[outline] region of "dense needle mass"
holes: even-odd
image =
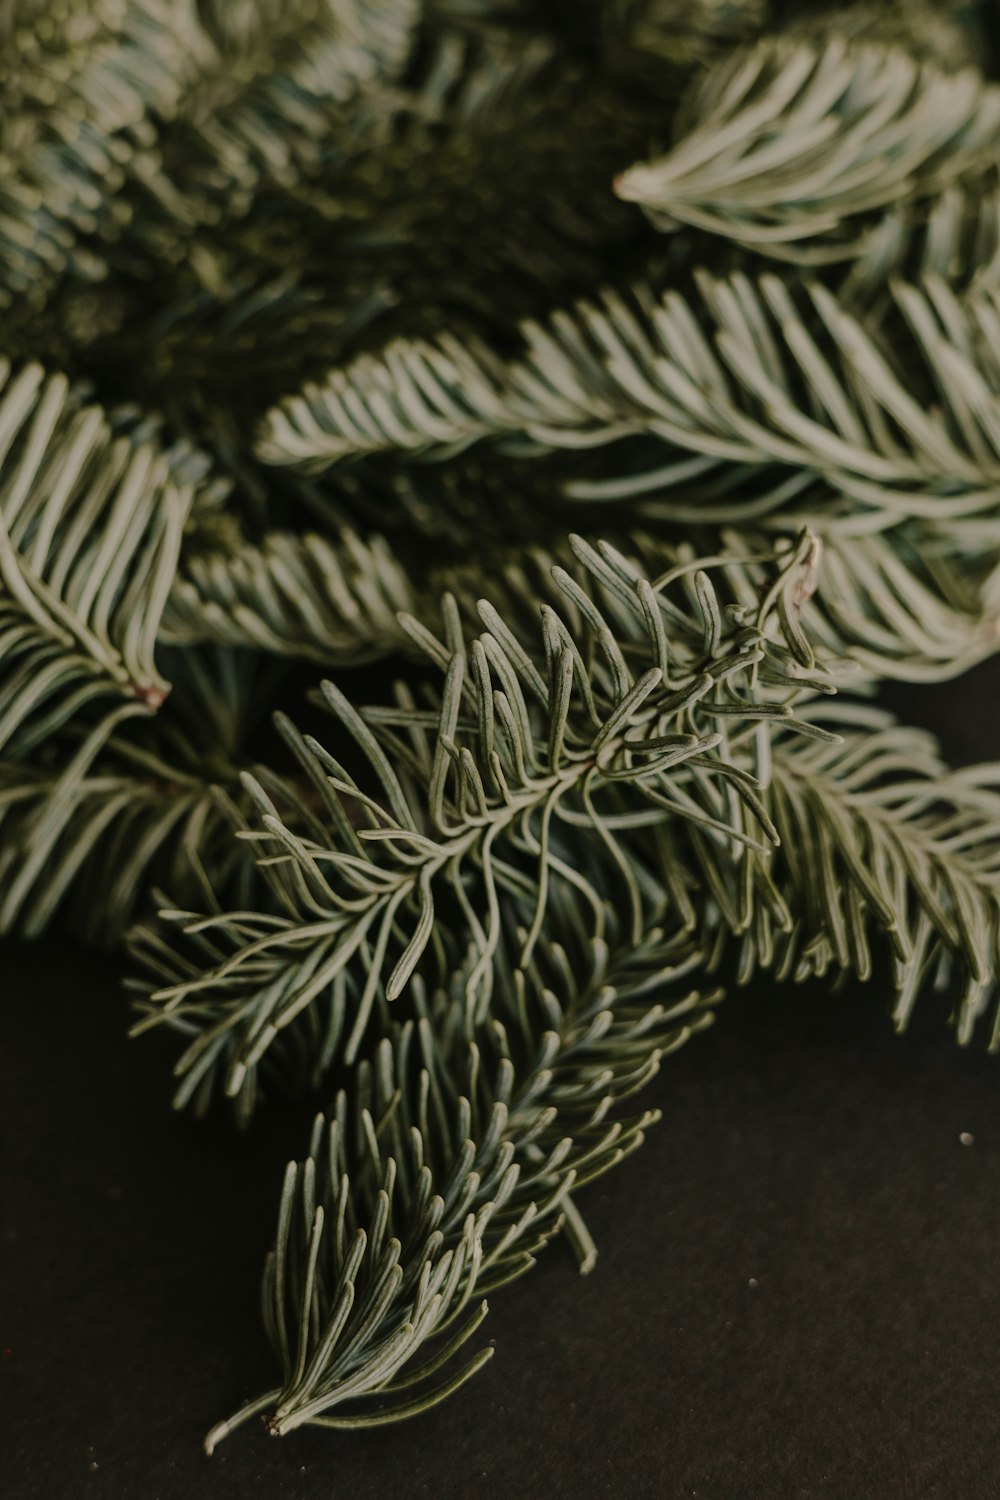
[[[934,3],[825,11],[758,0],[591,0],[530,6],[515,0],[16,0],[0,9],[0,304],[0,931],[34,938],[60,923],[131,951],[134,1030],[177,1036],[175,1104],[204,1114],[221,1104],[258,1130],[290,1089],[330,1101],[286,1177],[262,1291],[276,1384],[209,1433],[208,1449],[254,1414],[274,1433],[392,1423],[451,1395],[491,1357],[478,1336],[492,1294],[562,1233],[586,1272],[598,1253],[585,1224],[586,1183],[639,1146],[655,1115],[630,1099],[751,975],[879,979],[901,1026],[929,984],[948,987],[958,1039],[999,1034],[1000,767],[947,769],[930,735],[901,726],[876,702],[879,681],[945,679],[1000,649],[1000,86],[987,75],[976,7]]]

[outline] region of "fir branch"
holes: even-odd
[[[68,332],[77,366],[109,390],[121,389],[167,411],[173,423],[216,451],[227,468],[234,460],[232,448],[215,440],[221,425],[247,436],[248,418],[375,335],[367,326],[434,327],[444,318],[458,329],[504,326],[498,307],[523,315],[594,284],[612,250],[636,263],[648,238],[639,220],[602,190],[602,184],[647,139],[651,102],[637,109],[583,71],[533,44],[473,45],[447,35],[419,53],[402,86],[379,86],[345,106],[352,120],[333,123],[322,138],[323,157],[306,181],[261,179],[238,219],[209,193],[181,195],[183,211],[135,191],[130,231],[108,254],[113,285],[99,300],[79,284],[67,283],[48,323],[53,356],[62,361]],[[513,204],[496,193],[516,172],[519,191]],[[222,218],[216,223],[202,222],[201,200]],[[566,154],[567,131],[579,136],[577,151]],[[237,448],[234,462],[242,469],[246,454]],[[424,184],[418,197],[409,191],[416,179]]]
[[[445,674],[439,698],[426,710],[404,693],[394,707],[358,713],[330,682],[323,697],[369,768],[363,784],[315,740],[280,727],[315,790],[316,810],[275,780],[244,779],[259,810],[263,875],[273,893],[270,910],[195,917],[179,910],[162,915],[194,944],[198,961],[148,995],[139,1029],[198,1018],[204,1036],[178,1063],[183,1103],[192,1067],[202,1079],[213,1070],[226,1094],[237,1097],[279,1032],[310,1007],[322,1006],[326,1063],[339,1051],[353,1062],[374,1015],[403,992],[425,957],[436,973],[442,931],[472,956],[465,1001],[471,1021],[489,1008],[504,902],[530,894],[534,910],[523,961],[543,933],[552,883],[579,880],[582,900],[595,904],[580,851],[587,845],[619,868],[636,933],[641,929],[644,888],[689,906],[674,874],[644,871],[635,830],[697,825],[706,831],[697,853],[731,866],[737,844],[767,842],[773,830],[754,789],[758,725],[779,721],[802,731],[791,707],[807,659],[813,683],[823,680],[786,601],[810,583],[813,557],[809,540],[788,558],[757,610],[723,614],[708,576],[692,564],[675,579],[680,602],[655,589],[613,551],[576,547],[590,592],[557,569],[563,610],[543,610],[542,647],[524,645],[489,604],[480,605],[484,633],[466,647],[455,611],[446,612],[446,642],[414,622],[408,626],[416,642]],[[615,632],[595,598],[603,584],[617,615]],[[774,619],[790,643],[779,647],[766,633]],[[748,736],[740,764],[728,752]]]
[[[979,541],[957,542],[944,525],[939,529],[915,520],[889,530],[857,534],[839,528],[819,501],[808,508],[809,523],[821,547],[821,562],[808,616],[810,638],[820,656],[848,660],[855,668],[849,684],[883,680],[934,682],[954,676],[992,655],[1000,644],[1000,571],[991,527]],[[692,564],[714,544],[726,563],[727,586],[741,605],[750,609],[765,588],[774,558],[786,557],[796,541],[759,526],[741,528],[688,525],[686,542],[670,542],[657,532],[636,527],[610,533],[609,541],[635,570],[659,577]],[[553,566],[573,567],[572,547],[538,545],[497,550],[491,593],[502,614],[511,619],[527,620],[550,593]],[[458,598],[466,614],[474,609],[478,569],[453,565],[431,571],[425,600],[446,590]]]
[[[670,291],[656,303],[647,293],[626,299],[614,293],[523,329],[528,354],[506,363],[482,345],[451,340],[391,344],[382,357],[366,356],[269,412],[257,448],[262,461],[318,471],[345,459],[391,449],[441,458],[483,439],[527,438],[542,448],[593,449],[640,437],[655,438],[666,459],[657,468],[564,484],[567,497],[605,501],[680,490],[658,513],[688,521],[744,521],[786,508],[820,475],[830,493],[854,504],[835,503],[831,519],[859,531],[881,528],[913,515],[945,523],[995,510],[1000,489],[996,418],[1000,371],[996,360],[997,292],[988,287],[961,303],[942,280],[894,288],[899,315],[889,334],[847,311],[818,283],[797,295],[775,276],[714,278],[699,273],[697,305]],[[757,470],[762,490],[749,503],[740,494]],[[792,471],[769,485],[768,469]],[[717,472],[721,500],[711,493]]]
[[[900,47],[852,46],[837,37],[826,37],[823,47],[770,39],[728,61],[705,80],[686,112],[687,131],[667,156],[633,166],[615,181],[617,196],[640,205],[658,228],[689,224],[773,257],[813,266],[856,256],[871,216],[902,199],[919,201],[993,165],[1000,118],[1000,91],[971,68],[952,74],[916,61]]]
[[[335,664],[359,664],[399,649],[407,639],[398,622],[398,611],[412,600],[412,585],[386,540],[376,535],[364,542],[353,532],[347,530],[331,540],[314,533],[270,532],[257,547],[249,544],[190,558],[176,576],[160,630],[160,640],[175,646],[211,641],[237,646],[249,646],[272,654]]]
[[[189,62],[186,46],[192,25],[187,0],[124,0],[93,0],[88,6],[56,6],[46,25],[25,20],[0,42],[13,52],[3,70],[4,116],[0,133],[0,155],[5,185],[0,237],[0,306],[10,306],[16,297],[37,305],[55,276],[72,262],[83,276],[103,275],[101,259],[79,242],[108,219],[115,225],[116,193],[125,180],[125,165],[150,139],[149,113],[170,114],[182,89]]]
[[[153,720],[136,705],[126,705],[84,732],[75,723],[47,742],[32,763],[0,759],[0,931],[36,939],[60,916],[68,914],[71,927],[92,943],[116,943],[139,913],[147,909],[153,886],[166,884],[182,898],[211,904],[220,892],[245,903],[255,897],[254,864],[232,831],[244,826],[248,802],[238,779],[246,758],[242,747],[253,721],[261,674],[246,652],[188,650],[170,661],[176,684],[168,708]]]
[[[107,698],[134,698],[154,712],[170,689],[152,659],[157,630],[178,557],[182,529],[191,504],[192,486],[173,484],[168,456],[147,442],[115,435],[101,409],[86,405],[62,375],[46,378],[39,367],[29,365],[13,376],[6,361],[0,371],[0,555],[0,746],[20,756],[89,704]]]
[[[0,908],[0,931],[34,939],[47,929],[66,902],[84,891],[87,899],[78,901],[75,926],[88,941],[105,943],[120,938],[135,917],[149,889],[151,867],[159,870],[160,879],[200,900],[212,899],[213,884],[203,875],[203,862],[212,869],[214,879],[226,885],[225,865],[232,851],[230,820],[213,789],[147,755],[136,768],[113,740],[97,767],[93,764],[100,746],[91,738],[60,772],[39,771],[18,762],[0,762],[0,828],[3,838],[0,867],[5,892]]]
[[[995,523],[983,521],[964,540],[947,527],[913,520],[885,531],[855,533],[829,513],[830,501],[804,492],[801,512],[820,544],[822,560],[810,605],[808,634],[820,656],[849,661],[854,669],[849,679],[851,686],[882,680],[933,682],[951,678],[995,653],[1000,642],[1000,565],[995,554],[999,535]],[[762,526],[738,528],[688,524],[683,542],[668,540],[660,532],[634,527],[609,532],[608,541],[636,572],[659,577],[691,565],[714,545],[726,566],[727,586],[742,606],[752,608],[767,582],[775,557],[786,559],[796,540]],[[552,594],[551,569],[575,565],[572,547],[553,539],[528,546],[495,544],[491,596],[506,619],[527,621]],[[424,591],[425,610],[444,591],[454,594],[466,615],[474,611],[480,576],[476,564],[442,564],[430,571]],[[616,630],[623,624],[607,604]],[[797,519],[794,513],[781,518],[785,526]]]
[[[949,187],[936,197],[913,203],[905,200],[889,209],[870,229],[837,292],[844,304],[892,307],[891,295],[887,290],[895,277],[918,283],[940,279],[964,291],[995,290],[1000,282],[1000,191],[994,169],[979,178]]]
[[[949,71],[981,65],[985,40],[979,15],[963,0],[883,0],[877,7],[856,3],[815,10],[810,7],[795,11],[785,26],[784,34],[791,39],[809,41],[814,47],[825,46],[833,36],[851,44],[874,44],[899,48],[915,59]]]
[[[284,731],[316,793],[315,811],[276,782],[246,781],[261,818],[262,870],[272,892],[271,910],[200,916],[178,911],[162,913],[199,951],[145,999],[140,1027],[196,1023],[201,1034],[179,1063],[180,1103],[189,1098],[191,1075],[208,1094],[213,1073],[223,1091],[237,1098],[282,1029],[316,1006],[324,1066],[339,1054],[352,1061],[370,1026],[417,973],[440,975],[441,944],[471,953],[465,1000],[470,1024],[482,1019],[491,1001],[502,904],[531,893],[535,911],[523,957],[544,934],[549,891],[555,882],[576,881],[582,900],[595,904],[584,848],[616,861],[635,923],[651,898],[689,924],[697,921],[689,890],[710,892],[709,923],[738,935],[754,930],[754,962],[776,964],[797,945],[823,967],[834,961],[868,976],[872,930],[888,936],[897,955],[903,991],[923,974],[922,954],[935,944],[961,967],[978,995],[995,960],[989,879],[973,893],[969,872],[944,842],[927,869],[913,851],[923,808],[940,801],[944,823],[973,811],[914,754],[906,768],[908,800],[870,807],[831,771],[820,804],[790,790],[813,775],[814,762],[794,747],[796,734],[836,740],[836,734],[794,718],[795,698],[833,688],[802,633],[798,615],[815,587],[816,543],[807,540],[755,608],[736,601],[726,613],[696,562],[676,570],[694,590],[692,612],[677,608],[616,552],[576,546],[583,567],[606,596],[601,607],[567,575],[557,575],[576,630],[550,609],[543,612],[545,653],[539,657],[486,605],[482,612],[487,631],[466,652],[453,616],[444,643],[414,624],[413,635],[446,674],[441,699],[427,710],[405,695],[395,707],[358,714],[329,683],[323,694],[369,765],[370,783],[362,784],[315,741]],[[759,794],[780,763],[783,831]],[[793,846],[787,858],[768,853],[784,831]],[[884,839],[865,819],[897,820]],[[774,616],[784,643],[769,641],[764,626]],[[864,750],[860,737],[844,756],[848,768]]]
[[[958,522],[915,516],[872,532],[866,511],[853,516],[842,494],[820,479],[797,479],[782,490],[763,469],[755,486],[752,475],[739,468],[699,487],[680,486],[663,497],[612,505],[601,514],[601,532],[615,548],[656,576],[715,548],[738,560],[756,586],[764,582],[764,560],[786,545],[785,534],[805,523],[822,542],[825,563],[810,622],[815,642],[836,657],[850,657],[869,676],[927,682],[951,677],[993,654],[1000,642],[1000,572],[996,559],[1000,522],[987,511]],[[445,591],[456,595],[466,612],[473,611],[482,583],[477,549],[491,549],[491,597],[501,612],[528,618],[540,597],[549,597],[552,566],[573,566],[564,533],[566,505],[559,492],[576,466],[572,455],[555,464],[477,447],[444,464],[408,465],[396,473],[368,466],[340,466],[327,481],[305,485],[300,494],[322,526],[341,529],[343,509],[350,505],[360,526],[384,527],[411,559],[410,580],[398,597],[416,599],[410,610],[426,615]],[[356,620],[363,632],[351,657],[349,635],[335,660],[362,660],[383,653],[406,653],[407,641],[380,609],[365,604]],[[340,568],[359,600],[379,596],[382,566],[373,558],[372,570],[353,549]],[[315,612],[324,614],[329,595],[304,563],[294,571]],[[213,567],[240,569],[239,550],[214,554]],[[740,527],[713,524],[713,515],[724,521],[727,506],[731,519],[747,518]],[[755,523],[748,519],[758,505],[765,513]],[[289,536],[289,548],[304,545]]]
[[[762,860],[753,849],[744,854],[747,884],[764,868],[777,889],[795,893],[787,939],[779,937],[771,911],[759,902],[739,943],[740,977],[747,978],[759,963],[797,981],[838,968],[869,978],[874,970],[870,938],[872,926],[888,935],[893,957],[896,1023],[902,1029],[927,978],[956,971],[961,982],[955,1013],[959,1040],[967,1043],[980,1016],[996,1004],[996,981],[1000,960],[1000,765],[986,765],[953,772],[941,763],[934,737],[894,723],[891,716],[869,706],[848,703],[829,705],[818,721],[840,733],[840,742],[782,743],[779,732],[772,747],[772,771],[767,806],[780,835],[780,853]],[[990,1049],[1000,1046],[1000,1009],[994,1011]]]
[[[469,1354],[490,1290],[522,1272],[561,1226],[586,1271],[597,1253],[571,1194],[638,1144],[653,1114],[624,1104],[668,1051],[708,1022],[714,980],[879,978],[901,1028],[929,985],[947,991],[961,1043],[987,1021],[1000,1051],[1000,766],[948,770],[931,736],[902,727],[872,701],[881,678],[934,682],[1000,646],[1000,89],[983,74],[982,7],[921,3],[827,11],[752,0],[72,0],[0,0],[0,304],[7,310],[0,387],[0,932],[36,936],[63,919],[100,941],[161,905],[134,933],[136,1026],[180,1037],[175,1104],[203,1112],[222,1094],[245,1124],[263,1095],[336,1083],[334,1106],[286,1177],[263,1295],[277,1386],[210,1433],[207,1448],[258,1411],[271,1432],[384,1425],[428,1408],[476,1373],[490,1351]],[[304,734],[279,712],[277,758],[254,729],[296,660],[335,669],[398,654],[407,676],[383,702],[360,709],[346,680],[312,695],[329,731]],[[605,542],[564,539],[583,505]],[[780,274],[747,277],[757,255],[779,262]],[[833,696],[853,666],[860,702]]]
[[[447,993],[422,996],[418,1020],[395,1024],[337,1097],[328,1120],[317,1118],[307,1160],[289,1165],[282,1194],[275,1248],[268,1258],[263,1285],[265,1328],[282,1370],[282,1385],[213,1429],[205,1441],[208,1453],[240,1423],[263,1411],[269,1432],[282,1435],[304,1424],[351,1429],[396,1421],[428,1409],[463,1384],[492,1355],[489,1347],[454,1368],[459,1352],[478,1329],[488,1308],[479,1298],[528,1270],[569,1209],[568,1192],[612,1167],[640,1144],[656,1111],[622,1117],[620,1104],[655,1075],[660,1058],[711,1021],[705,998],[682,989],[699,956],[689,945],[654,930],[616,950],[580,931],[571,907],[552,912],[552,931],[564,939],[539,948],[507,992],[507,1010],[470,1040],[456,1024]]]
[[[856,535],[840,532],[835,525],[816,528],[824,547],[823,579],[810,622],[816,645],[852,659],[874,680],[933,682],[955,677],[992,655],[1000,648],[1000,564],[990,545],[975,547],[949,535],[949,527],[906,523],[890,531]],[[745,547],[763,551],[768,536],[748,532],[739,537],[728,528],[723,534],[724,545],[739,554]]]
[[[414,656],[415,648],[397,616],[400,605],[419,616],[428,614],[445,592],[456,596],[464,615],[473,615],[482,584],[481,567],[474,561],[477,538],[488,535],[493,561],[490,596],[503,616],[529,620],[541,598],[552,598],[551,573],[555,566],[573,568],[574,556],[558,526],[558,511],[547,518],[533,543],[513,541],[522,524],[515,494],[497,466],[495,501],[481,521],[458,504],[467,489],[459,485],[457,498],[437,484],[435,468],[418,489],[408,519],[413,528],[432,529],[438,544],[421,558],[414,536],[411,572],[405,573],[386,539],[374,533],[364,542],[351,530],[329,540],[311,533],[273,532],[256,547],[226,528],[205,552],[185,553],[161,625],[159,640],[177,646],[216,641],[264,649],[278,656],[351,666],[391,656]],[[964,540],[919,519],[871,534],[839,526],[833,498],[804,492],[799,502],[823,548],[822,579],[810,616],[811,637],[825,652],[854,661],[867,677],[928,682],[950,678],[992,655],[1000,644],[1000,569],[993,554],[992,528],[980,523],[983,537]],[[678,544],[638,527],[604,532],[617,551],[659,577],[715,544],[732,560],[731,582],[745,574],[740,599],[750,603],[766,576],[768,562],[793,542],[763,528],[690,526],[691,542]],[[488,534],[495,516],[500,518],[496,535]],[[371,502],[371,485],[364,484],[365,501]],[[782,526],[797,518],[781,514]]]
[[[197,49],[201,69],[184,96],[175,126],[140,163],[142,181],[175,226],[212,222],[223,212],[231,216],[244,213],[263,182],[283,183],[316,166],[331,137],[341,135],[359,96],[398,74],[409,55],[417,16],[417,6],[409,0],[296,0],[281,5],[269,0],[266,5],[209,5],[204,14],[204,34]]]

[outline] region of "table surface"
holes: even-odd
[[[278,1109],[241,1137],[220,1121],[199,1125],[167,1109],[169,1044],[127,1040],[117,961],[55,941],[0,949],[4,1035],[0,1074],[3,1163],[0,1184],[0,1492],[9,1500],[301,1500],[481,1497],[695,1497],[699,1500],[883,1500],[983,1500],[1000,1494],[994,1389],[1000,1310],[1000,1098],[984,1035],[967,1051],[955,1047],[940,1006],[928,999],[905,1038],[893,1036],[884,989],[759,988],[727,999],[714,1028],[667,1061],[648,1097],[664,1114],[642,1151],[588,1190],[581,1203],[602,1252],[592,1277],[582,1281],[559,1243],[523,1281],[496,1294],[483,1336],[496,1339],[496,1358],[461,1394],[434,1412],[400,1427],[356,1436],[304,1431],[277,1442],[251,1424],[205,1458],[200,1437],[213,1422],[271,1384],[274,1372],[257,1314],[257,1286],[284,1161],[301,1150],[307,1111]],[[896,694],[912,716],[936,722],[955,761],[996,754],[998,663],[937,690]]]

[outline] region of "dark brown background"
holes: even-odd
[[[276,1442],[252,1424],[205,1459],[199,1442],[208,1425],[272,1383],[273,1371],[257,1315],[257,1283],[285,1158],[302,1149],[304,1115],[279,1110],[245,1136],[172,1116],[167,1107],[169,1046],[127,1040],[116,962],[52,942],[1,949],[4,1033],[0,1072],[3,1143],[0,1252],[0,1493],[8,1500],[302,1500],[544,1496],[727,1500],[935,1500],[985,1500],[998,1494],[997,1346],[1000,1333],[1000,1087],[984,1042],[958,1051],[933,1000],[925,1004],[907,1037],[894,1038],[878,987],[831,996],[820,987],[736,995],[724,1004],[717,1026],[667,1062],[651,1094],[665,1116],[640,1154],[590,1190],[583,1206],[602,1251],[594,1276],[582,1282],[558,1243],[526,1279],[496,1295],[485,1332],[498,1342],[493,1363],[454,1400],[421,1420],[370,1436],[304,1432]],[[900,695],[909,715],[936,723],[954,760],[983,758],[1000,750],[1000,662],[943,689]]]

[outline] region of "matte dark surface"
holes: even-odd
[[[979,1045],[959,1052],[932,1001],[902,1040],[893,1036],[878,987],[832,996],[817,988],[733,996],[721,1009],[717,1026],[668,1061],[649,1096],[666,1114],[640,1153],[589,1192],[582,1204],[602,1251],[596,1272],[583,1283],[558,1244],[521,1283],[496,1295],[484,1333],[499,1345],[493,1363],[453,1401],[413,1424],[356,1438],[307,1431],[276,1442],[252,1424],[205,1459],[200,1437],[212,1422],[272,1383],[273,1371],[256,1312],[257,1282],[285,1158],[302,1150],[306,1113],[273,1113],[247,1136],[173,1117],[166,1106],[170,1046],[126,1040],[114,962],[54,943],[0,949],[4,1042],[0,1064],[3,1153],[0,1215],[0,1494],[7,1500],[297,1500],[584,1496],[788,1500],[985,1500],[1000,1495],[996,1362],[1000,1323],[1000,1064]],[[984,758],[1000,750],[995,665],[921,699],[956,759]]]

